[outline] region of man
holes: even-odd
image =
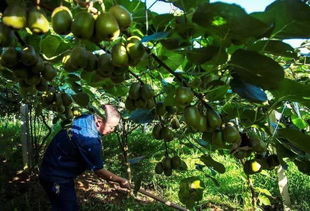
[[[61,130],[53,139],[46,150],[41,166],[39,179],[51,202],[52,206],[52,210],[63,211],[68,211],[79,210],[78,202],[75,191],[74,182],[74,178],[86,170],[92,170],[100,177],[108,181],[118,182],[123,187],[129,187],[128,181],[125,179],[118,176],[107,170],[103,169],[102,150],[101,146],[100,135],[107,135],[112,132],[118,124],[120,119],[120,113],[111,105],[105,105],[103,106],[106,116],[105,118],[93,114],[85,115],[73,120],[72,126],[68,129]]]

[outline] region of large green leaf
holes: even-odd
[[[205,93],[207,99],[211,101],[222,100],[227,93],[227,92],[229,88],[229,86],[228,85],[224,85],[222,86],[218,86],[212,89]]]
[[[301,150],[302,150],[305,152],[310,154],[310,136],[303,133],[295,129],[291,128],[282,128],[277,131],[277,135],[278,137],[287,139],[289,142]]]
[[[48,35],[42,39],[40,43],[40,50],[43,55],[48,59],[52,59],[60,55],[65,51],[71,47],[70,43],[66,42],[64,42],[64,40],[58,36],[54,35]]]
[[[159,56],[165,64],[169,66],[171,69],[175,70],[180,66],[182,65],[185,60],[185,56],[181,54],[179,54],[174,51],[166,50],[165,48],[161,48],[161,50],[159,52]]]
[[[256,52],[242,49],[238,49],[232,56],[231,60],[231,64],[233,69],[233,74],[237,74],[241,80],[261,87],[264,89],[272,89],[277,88],[284,77],[284,72],[282,67],[275,61],[269,57],[260,54]]]
[[[297,54],[292,46],[279,40],[260,40],[256,42],[251,46],[250,45],[249,50],[252,50],[260,52],[264,52],[272,54],[278,56],[288,57],[295,58],[297,57]]]
[[[210,4],[208,3],[201,4],[195,12],[192,20],[199,25],[204,27],[209,34],[219,36],[223,38],[229,38],[233,41],[237,41],[239,42],[246,41],[247,38],[252,37],[261,37],[265,32],[269,30],[271,26],[249,15],[239,6],[235,4],[228,4],[219,2]]]
[[[298,102],[309,108],[310,108],[310,86],[305,85],[289,79],[283,79],[279,84],[278,88],[274,90],[270,91],[277,100],[289,100],[294,102]]]
[[[152,24],[154,27],[156,31],[167,31],[167,28],[170,22],[172,22],[174,20],[174,16],[171,14],[162,14],[160,15],[156,15],[152,20]]]
[[[41,52],[44,55],[48,58],[50,58],[56,56],[57,49],[58,49],[61,44],[62,41],[60,37],[53,35],[49,35],[47,36],[41,40],[40,46]]]
[[[194,64],[202,64],[210,60],[215,56],[216,56],[218,51],[219,51],[219,47],[213,46],[209,46],[207,47],[199,48],[195,48],[186,52],[186,55],[189,61]]]
[[[265,12],[267,17],[264,19],[273,21],[275,26],[272,33],[273,37],[282,39],[297,38],[310,38],[310,7],[306,4],[296,0],[279,0],[274,2],[266,8]]]
[[[230,85],[232,89],[232,91],[236,93],[241,97],[253,102],[257,102],[259,103],[263,102],[267,100],[267,96],[263,90],[260,87],[252,85],[253,84],[246,83],[236,78],[235,78],[230,81]]]

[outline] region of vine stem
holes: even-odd
[[[248,183],[251,193],[252,202],[252,206],[253,210],[256,210],[256,205],[257,201],[256,196],[254,189],[254,187],[251,179],[249,175],[246,174]]]
[[[98,10],[97,9],[93,7],[93,3],[92,1],[84,2],[83,2],[79,0],[74,0],[74,2],[75,2],[81,6],[87,8],[89,11],[90,12],[94,14],[97,14],[98,12]]]
[[[145,84],[144,83],[139,76],[130,70],[128,68],[129,73],[135,77],[141,84]]]
[[[22,46],[26,46],[27,45],[25,41],[22,39],[17,31],[14,32],[16,37],[17,37],[18,41]]]
[[[43,8],[52,12],[52,11],[55,9],[44,4],[39,0],[33,0],[33,1],[35,5]]]
[[[151,55],[155,60],[156,61],[163,67],[178,80],[185,86],[191,88],[191,89],[194,94],[207,109],[213,110],[213,108],[204,100],[202,95],[193,90],[189,85],[181,76],[177,74],[166,64],[157,56],[151,52],[151,50],[147,48],[145,48],[149,55]]]

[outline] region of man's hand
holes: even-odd
[[[120,187],[130,189],[131,186],[130,185],[128,181],[128,180],[122,178],[122,179],[119,183]]]
[[[122,188],[126,188],[129,189],[130,187],[130,185],[127,179],[120,177],[107,170],[103,169],[100,169],[95,172],[98,176],[110,182],[114,182],[119,183],[119,184]]]

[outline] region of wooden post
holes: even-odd
[[[291,202],[288,190],[288,179],[285,173],[285,169],[280,165],[277,169],[278,181],[278,185],[279,189],[283,202],[284,211],[288,211],[290,210]]]
[[[31,160],[32,150],[32,145],[30,140],[29,127],[28,104],[21,104],[20,110],[21,120],[21,132],[20,136],[22,145],[22,149],[23,163],[24,169],[31,168],[32,165]]]
[[[285,169],[284,169],[281,164],[277,169],[278,183],[279,190],[283,201],[283,205],[284,211],[292,210],[290,209],[291,205],[291,202],[288,190],[288,179],[285,173]],[[285,106],[280,117],[278,119],[276,116],[276,112],[274,111],[273,110],[269,116],[269,120],[270,130],[273,135],[277,134],[276,133],[277,128],[280,121],[283,113],[284,113],[286,106],[285,104]]]

